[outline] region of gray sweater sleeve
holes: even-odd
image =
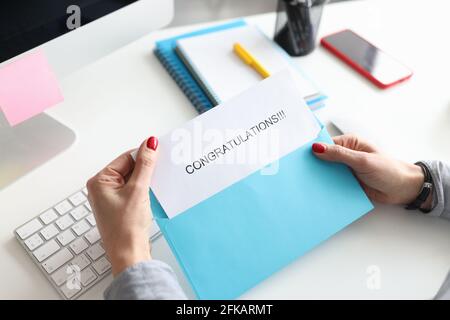
[[[433,197],[433,210],[429,214],[433,216],[450,219],[450,166],[440,161],[422,161],[428,168],[432,176],[434,186]]]
[[[448,219],[450,219],[450,166],[440,161],[422,161],[428,168],[432,176],[434,186],[433,197],[433,210],[429,214],[433,216]],[[450,300],[450,272],[449,272],[443,284],[434,298],[439,300],[443,299]]]
[[[166,264],[160,261],[153,260],[142,262],[128,268],[119,274],[105,291],[103,296],[108,300],[132,300],[136,299],[143,300],[167,300],[172,299],[176,300],[187,299],[180,286],[172,269]]]

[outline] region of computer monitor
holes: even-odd
[[[0,68],[4,65],[12,62],[23,54],[39,47],[44,52],[51,67],[58,79],[62,80],[73,72],[154,30],[167,25],[173,19],[173,0],[27,0],[2,0],[0,4]],[[71,145],[75,139],[74,132],[48,115],[43,113],[13,127],[9,125],[0,110],[0,189],[56,155]]]
[[[1,0],[0,5],[0,65],[6,61],[34,48],[39,47],[43,49],[53,69],[58,77],[62,77],[99,58],[152,31],[168,24],[173,19],[173,0],[30,0]],[[81,24],[81,28],[75,28],[77,21]]]

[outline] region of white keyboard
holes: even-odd
[[[36,264],[64,299],[76,299],[110,273],[111,266],[104,250],[93,213],[87,198],[87,191],[85,187],[32,219],[15,230],[16,237]],[[152,240],[160,235],[157,225],[153,222],[149,237]]]

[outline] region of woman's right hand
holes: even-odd
[[[151,212],[149,194],[149,186],[157,158],[158,141],[156,137],[150,137],[146,142],[142,143],[137,153],[136,162],[132,159],[130,152],[126,152],[114,160],[91,179],[87,183],[89,201],[93,209],[98,229],[100,233],[104,247],[112,265],[112,272],[114,276],[131,266],[151,259],[148,236],[151,223]]]
[[[424,181],[424,175],[422,170],[419,166],[400,161],[389,157],[382,153],[375,147],[354,135],[342,135],[333,138],[335,145],[320,143],[314,143],[312,147],[314,154],[319,158],[323,160],[342,163],[348,165],[353,171],[369,198],[374,201],[383,203],[394,204],[408,204],[415,200],[420,192]],[[431,194],[422,207],[428,209],[431,205]]]

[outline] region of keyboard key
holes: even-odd
[[[40,233],[44,238],[44,239],[48,240],[52,238],[59,233],[59,231],[54,224],[51,224],[40,231]]]
[[[72,227],[72,230],[79,236],[81,235],[90,229],[90,227],[88,223],[84,220],[83,220],[79,222]]]
[[[16,232],[19,236],[21,239],[25,239],[37,231],[42,228],[42,224],[36,218],[17,229]]]
[[[56,225],[62,230],[64,230],[71,226],[74,222],[72,218],[68,215],[66,215],[60,218],[56,221]]]
[[[57,240],[59,241],[62,246],[66,246],[68,243],[72,242],[75,238],[75,237],[71,231],[72,230],[67,230],[62,233],[61,233],[57,236]]]
[[[92,226],[96,226],[96,222],[95,218],[93,214],[91,214],[86,218],[91,225]]]
[[[32,251],[44,243],[44,242],[37,232],[36,234],[35,234],[24,241],[25,245],[27,246],[30,251]]]
[[[101,243],[96,243],[98,244],[95,244],[89,248],[86,251],[90,258],[95,261],[96,260],[103,255],[104,255],[105,252],[103,248],[100,244]]]
[[[89,246],[83,238],[79,238],[77,239],[71,243],[70,243],[69,247],[72,249],[75,254],[78,254],[84,250]]]
[[[52,256],[43,263],[42,264],[43,267],[49,274],[56,270],[63,265],[73,258],[73,256],[67,248],[64,248]]]
[[[87,202],[83,205],[85,205],[87,209],[91,212],[93,212],[91,206],[89,202]]]
[[[75,266],[76,266],[81,270],[82,270],[88,266],[91,263],[84,253],[81,254],[73,259],[69,264]]]
[[[68,271],[69,264],[65,265],[56,271],[51,275],[52,280],[54,281],[57,286],[59,286],[66,282],[69,278],[71,274],[70,272],[70,268]]]
[[[86,201],[87,199],[85,195],[81,192],[78,192],[73,195],[69,197],[70,202],[75,206],[77,206]]]
[[[71,215],[74,219],[78,221],[82,219],[84,217],[90,213],[86,207],[85,206],[81,206],[71,211]]]
[[[98,229],[96,227],[94,228],[85,234],[85,238],[89,241],[90,244],[93,244],[99,240],[101,239]]]
[[[111,266],[103,246],[93,211],[88,201],[88,190],[84,188],[40,214],[15,230],[17,237],[35,261],[45,272],[50,282],[57,287],[61,294],[68,299],[73,299],[99,281],[102,277],[110,272]]]
[[[42,222],[47,225],[52,222],[58,217],[56,213],[53,209],[50,209],[46,211],[39,216]]]
[[[81,290],[81,286],[79,284],[78,286],[73,284],[71,285],[70,286],[71,282],[69,281],[60,287],[61,290],[66,298],[69,299],[71,298]]]
[[[103,257],[92,264],[96,272],[100,275],[101,275],[111,269],[111,265],[107,258],[105,257]]]
[[[91,268],[87,268],[81,272],[81,284],[85,287],[92,283],[97,277],[95,273],[93,272]]]
[[[55,206],[56,211],[61,215],[65,214],[66,213],[74,207],[69,203],[70,202],[66,200],[62,201],[62,202]]]
[[[39,262],[41,262],[46,259],[54,253],[58,251],[61,247],[56,243],[57,242],[53,239],[41,246],[33,252],[33,254]]]

